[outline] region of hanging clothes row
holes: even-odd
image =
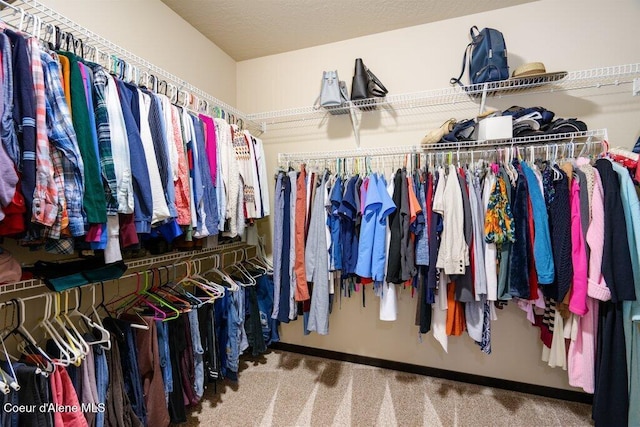
[[[303,163],[298,171],[282,171],[277,174],[274,221],[274,318],[285,323],[304,313],[304,330],[327,335],[335,283],[339,283],[343,296],[361,290],[364,300],[366,285],[372,283],[376,295],[380,297],[380,320],[397,320],[396,285],[411,286],[418,297],[415,320],[421,334],[431,331],[446,352],[449,337],[467,332],[484,353],[491,353],[491,322],[497,319],[496,308],[511,300],[526,312],[527,318],[541,330],[542,360],[552,366],[568,370],[570,384],[594,394],[594,418],[599,426],[611,421],[623,426],[636,409],[628,404],[640,395],[638,355],[637,329],[632,327],[640,293],[639,241],[640,237],[640,205],[630,170],[608,158],[592,158],[588,149],[576,154],[579,144],[568,143],[561,157],[553,148],[496,151],[492,159],[470,161],[437,155],[431,157],[432,163],[424,166],[426,155],[411,156],[388,178],[368,168],[335,172],[308,170]]]
[[[254,356],[264,353],[267,345],[279,340],[274,322],[265,322],[272,310],[273,286],[269,267],[258,257],[246,260],[246,250],[234,251],[234,262],[222,268],[217,263],[207,271],[201,271],[201,261],[187,261],[187,274],[181,278],[171,277],[170,270],[176,271],[177,265],[129,275],[138,279],[135,291],[105,301],[104,285],[91,286],[91,305],[81,303],[88,289],[78,288],[60,293],[48,293],[2,303],[6,325],[0,337],[3,351],[0,362],[0,398],[3,404],[2,424],[51,426],[78,425],[112,426],[133,425],[157,427],[186,422],[186,408],[199,403],[207,387],[224,378],[238,381],[239,356],[248,351]],[[44,310],[36,328],[26,327],[25,313],[32,300],[45,301]],[[21,354],[19,359],[6,352],[5,340],[16,339]],[[32,336],[31,331],[43,331],[43,336]]]
[[[232,237],[242,233],[245,221],[267,216],[269,211],[264,152],[261,140],[235,125],[172,104],[168,97],[137,86],[109,73],[108,69],[68,51],[54,51],[36,39],[4,27],[0,35],[1,85],[4,95],[0,155],[2,166],[0,212],[0,235],[20,238],[22,245],[41,246],[58,253],[71,253],[76,245],[80,248],[104,249],[106,262],[121,260],[121,248],[135,247],[151,236],[159,236],[170,242],[182,235],[185,240],[199,239],[220,233]]]

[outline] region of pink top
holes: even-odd
[[[607,301],[611,298],[610,291],[607,286],[601,271],[604,246],[604,193],[600,176],[597,170],[594,167],[594,186],[591,209],[592,219],[586,237],[586,241],[590,249],[590,253],[588,279],[588,295],[598,300]]]
[[[217,145],[215,126],[213,119],[207,115],[200,114],[199,117],[204,124],[205,132],[205,150],[209,166],[213,186],[216,187],[217,169],[217,156],[216,143]]]
[[[571,207],[571,226],[572,248],[573,278],[573,284],[570,298],[569,307],[570,311],[581,316],[587,313],[586,299],[588,282],[587,281],[587,263],[585,245],[583,238],[582,226],[580,212],[580,186],[577,179],[572,179],[570,199]],[[582,196],[587,198],[587,193]]]

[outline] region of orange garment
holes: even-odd
[[[69,115],[72,116],[72,110],[70,82],[70,60],[66,56],[62,55],[58,55],[58,59],[60,63],[61,67],[61,76],[62,84],[65,95],[66,100],[69,108]]]
[[[449,336],[458,336],[462,334],[466,327],[466,321],[464,313],[464,304],[455,300],[455,282],[450,282],[447,287],[447,307],[446,334]]]
[[[307,220],[306,209],[307,192],[306,179],[307,177],[305,165],[302,163],[300,172],[297,177],[296,186],[295,219],[295,247],[294,270],[296,277],[296,284],[295,301],[302,301],[309,300],[310,298],[306,277],[305,260],[305,228]]]
[[[410,219],[409,223],[413,223],[416,219],[418,213],[422,212],[422,209],[415,193],[414,190],[413,180],[412,177],[407,177],[409,203]]]

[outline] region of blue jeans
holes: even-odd
[[[241,329],[242,323],[239,312],[240,304],[239,299],[245,297],[238,291],[234,292],[231,292],[230,301],[227,311],[227,324],[228,338],[226,348],[227,361],[226,365],[228,369],[227,374],[228,378],[232,380],[237,380],[237,375],[239,367],[239,362],[241,339]]]
[[[168,325],[166,322],[156,321],[156,327],[158,343],[160,363],[164,384],[165,395],[166,393],[167,397],[169,393],[173,392],[173,379],[170,359],[170,355],[168,335]]]
[[[96,385],[98,396],[98,404],[106,404],[106,398],[109,381],[109,374],[105,351],[102,347],[97,345],[93,346],[96,381]],[[103,427],[105,419],[105,411],[97,411],[95,421],[97,427]]]
[[[195,394],[198,399],[202,398],[204,391],[204,362],[203,357],[204,351],[200,334],[198,314],[198,310],[191,310],[188,315],[190,325],[194,362],[194,370],[195,374],[194,387]]]
[[[273,342],[279,342],[279,337],[277,329],[277,320],[270,317],[274,306],[273,305],[274,285],[272,276],[265,274],[258,277],[256,286],[260,317],[265,344],[268,346]]]

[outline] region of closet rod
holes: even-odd
[[[216,247],[190,251],[173,253],[169,254],[135,260],[127,261],[126,264],[128,269],[142,268],[156,264],[189,259],[196,259],[203,258],[212,253],[232,251],[238,249],[246,247],[247,244],[240,242],[221,245]],[[0,297],[7,294],[22,291],[47,287],[41,279],[29,279],[0,285]]]
[[[592,143],[597,144],[608,141],[606,128],[589,131],[548,135],[541,135],[499,140],[490,140],[470,141],[451,143],[439,143],[422,147],[410,146],[364,148],[353,150],[343,150],[320,152],[278,153],[278,166],[285,167],[292,163],[302,163],[310,161],[329,161],[341,158],[353,158],[376,157],[395,155],[437,153],[446,153],[458,151],[470,151],[474,150],[483,151],[498,148],[536,145],[540,146],[567,143]]]
[[[4,6],[0,12],[22,10],[25,14],[39,17],[41,21],[40,25],[43,30],[45,26],[51,25],[59,27],[62,31],[70,33],[82,39],[88,44],[117,57],[132,65],[145,70],[157,77],[159,81],[163,79],[175,85],[178,90],[186,90],[200,99],[205,100],[210,104],[218,107],[243,120],[244,124],[258,130],[262,130],[261,125],[251,119],[244,113],[224,102],[212,96],[175,75],[157,66],[84,27],[36,0],[17,0],[12,2],[0,1]],[[15,13],[9,15],[2,13],[1,19],[15,27],[15,23],[25,19],[25,17]]]
[[[320,151],[310,152],[278,153],[278,162],[281,165],[291,162],[303,162],[309,160],[331,160],[339,158],[346,158],[357,157],[355,158],[378,156],[398,155],[409,154],[416,154],[420,152],[419,146],[397,146],[395,147],[381,147],[363,148],[348,150],[343,150],[319,152]]]

